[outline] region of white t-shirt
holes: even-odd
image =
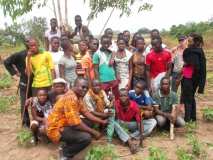
[[[49,50],[51,50],[51,44],[50,46],[51,38],[54,37],[59,37],[60,39],[61,35],[61,31],[59,30],[58,29],[56,33],[51,33],[51,29],[47,30],[45,33],[45,37],[48,38],[49,44]]]
[[[50,54],[51,53],[54,65],[55,68],[56,78],[59,78],[60,77],[59,70],[59,61],[63,55],[65,53],[63,51],[53,52],[51,50]]]

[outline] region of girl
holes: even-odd
[[[203,44],[203,37],[195,33],[191,33],[188,38],[188,48],[185,49],[183,53],[183,58],[184,64],[182,72],[181,89],[181,100],[182,102],[185,106],[185,121],[196,121],[196,109],[195,94],[198,88],[198,93],[203,93],[206,79],[206,60],[204,52],[202,48]]]

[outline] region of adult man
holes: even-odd
[[[160,89],[154,94],[153,98],[157,106],[155,107],[156,117],[157,122],[158,126],[162,128],[168,124],[169,121],[179,127],[181,127],[185,125],[185,121],[184,120],[178,113],[180,110],[178,103],[178,101],[177,94],[174,92],[170,90],[170,82],[169,78],[165,77],[161,78]],[[174,110],[173,108],[174,106]]]
[[[81,40],[85,40],[85,39],[89,34],[90,33],[88,27],[82,24],[82,20],[80,15],[76,15],[75,18],[75,22],[76,26],[73,33],[71,33],[70,38],[73,38],[74,39],[74,43],[77,43]]]
[[[105,28],[104,35],[107,36],[109,38],[110,42],[109,50],[113,51],[111,52],[116,52],[118,48],[116,42],[114,42],[112,38],[113,38],[113,30],[111,28],[107,28],[106,30]]]
[[[91,121],[105,125],[107,121],[97,118],[90,113],[86,108],[83,103],[83,98],[88,90],[88,81],[83,78],[77,78],[74,83],[74,87],[69,91],[61,98],[56,103],[52,112],[48,117],[47,124],[48,122],[47,135],[53,142],[57,143],[61,141],[65,143],[62,147],[63,154],[67,159],[72,157],[83,149],[90,144],[91,140],[91,135],[93,135],[96,139],[100,138],[101,134],[93,129],[88,127],[80,118],[80,114],[81,114]]]
[[[27,97],[26,96],[27,76],[25,72],[26,67],[26,63],[25,61],[29,47],[28,49],[28,38],[26,38],[25,41],[25,45],[26,49],[22,51],[18,52],[14,54],[13,54],[7,58],[4,62],[5,67],[11,75],[12,75],[13,79],[18,80],[20,76],[19,87],[21,106],[21,113],[22,115],[23,111],[25,103],[26,98],[28,98],[30,97],[32,93],[31,92],[31,86]],[[27,110],[24,111],[22,126],[30,127],[30,121],[29,114]]]
[[[51,46],[50,45],[52,37],[56,37],[60,38],[61,36],[61,31],[56,27],[58,27],[57,20],[56,18],[52,18],[50,21],[50,23],[51,29],[45,32],[45,48],[47,51],[51,50]]]
[[[143,120],[142,122],[144,126],[144,130],[143,135],[146,136],[150,135],[154,128],[156,127],[157,123],[155,119],[153,118],[154,116],[154,110],[152,106],[153,102],[153,101],[149,94],[147,90],[145,90],[146,88],[146,83],[143,81],[139,81],[135,84],[134,89],[135,90],[130,90],[129,93],[129,98],[137,103],[139,108],[142,110],[144,119]]]
[[[171,72],[171,54],[169,51],[162,48],[162,41],[161,37],[154,37],[151,42],[153,47],[153,50],[147,55],[146,60],[146,66],[147,70],[146,72],[147,76],[148,88],[154,92],[159,88],[159,84],[162,77],[166,76],[170,76]]]
[[[32,92],[33,96],[34,96],[38,95],[36,94],[38,89],[50,90],[50,89],[52,85],[52,79],[56,78],[55,77],[54,65],[53,63],[51,54],[49,52],[43,51],[38,48],[39,45],[37,40],[33,38],[30,38],[28,43],[29,49],[27,54],[26,63],[27,69],[26,67],[27,74],[33,74]]]
[[[102,82],[102,87],[107,93],[112,87],[112,90],[116,98],[118,95],[118,84],[116,80],[115,70],[114,69],[113,65],[110,65],[109,63],[112,56],[112,52],[113,51],[109,50],[110,43],[110,39],[107,37],[109,36],[102,36],[101,39],[101,48],[95,53],[93,57],[93,61],[95,72],[95,78],[100,80],[101,84]]]
[[[92,82],[92,86],[89,90],[85,96],[83,100],[87,107],[90,112],[94,115],[103,119],[108,117],[108,114],[106,113],[104,113],[104,109],[108,106],[109,108],[110,104],[110,101],[108,99],[106,94],[104,90],[101,90],[101,85],[99,81],[100,80],[93,80]]]
[[[129,50],[130,50],[129,45],[129,43],[131,36],[130,32],[128,30],[124,30],[126,31],[123,31],[123,37],[125,40],[126,44],[126,48]]]

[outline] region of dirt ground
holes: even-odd
[[[21,127],[20,124],[20,110],[17,92],[17,83],[13,81],[12,87],[4,90],[0,90],[0,96],[9,96],[14,95],[17,97],[17,101],[15,105],[9,106],[7,113],[0,113],[0,123],[1,121],[0,130],[0,159],[3,160],[56,160],[58,157],[58,146],[51,144],[44,144],[42,143],[36,146],[30,147],[23,147],[18,145],[17,138],[17,134]],[[127,147],[122,144],[116,140],[112,143],[116,145],[116,150],[121,160],[140,160],[145,159],[148,155],[148,148],[151,146],[159,147],[164,151],[167,156],[169,160],[176,160],[177,158],[175,153],[179,145],[185,148],[189,148],[188,142],[186,137],[184,134],[176,133],[175,140],[171,141],[169,138],[169,133],[161,133],[157,132],[152,135],[144,140],[144,147],[135,155],[131,155]],[[213,73],[211,70],[213,62],[213,58],[210,53],[207,55],[208,59],[208,80],[205,95],[197,96],[197,110],[198,118],[197,122],[198,126],[195,133],[200,141],[203,142],[205,150],[207,153],[207,160],[213,160],[213,147],[206,144],[213,144],[213,123],[207,122],[202,119],[201,109],[207,107],[213,107],[213,98],[212,100],[213,93],[213,89],[210,87],[213,87]],[[106,145],[106,138],[104,137],[97,141],[94,140],[90,146],[98,144]],[[85,154],[88,148],[87,149],[78,154],[75,158],[77,160],[84,159]],[[3,66],[4,65],[0,64],[0,76],[4,71]]]

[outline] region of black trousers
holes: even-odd
[[[63,155],[66,157],[71,158],[77,154],[79,152],[85,148],[91,143],[91,139],[92,139],[90,134],[89,133],[77,130],[73,127],[69,126],[70,127],[65,127],[63,132],[62,132],[60,141],[64,142],[63,146],[62,144]]]
[[[198,84],[197,83],[192,80],[194,79],[188,78],[183,78],[181,82],[181,103],[183,103],[185,107],[185,121],[187,122],[192,121],[196,121],[196,108],[195,93],[198,86]]]
[[[20,99],[21,105],[21,118],[23,113],[24,113],[23,118],[22,125],[26,127],[30,127],[30,119],[28,109],[24,109],[26,110],[23,112],[25,104],[26,98],[26,86],[20,85],[19,86]],[[28,98],[29,97],[31,97],[31,90],[29,90]]]

